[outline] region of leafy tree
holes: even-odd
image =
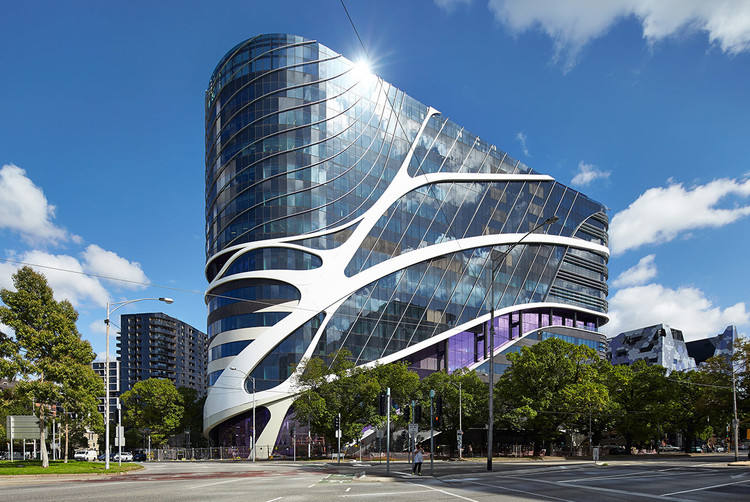
[[[123,420],[126,425],[149,431],[152,441],[158,446],[165,444],[170,436],[179,431],[180,426],[183,415],[183,399],[171,380],[167,379],[149,378],[149,379],[138,382],[128,391],[121,395],[121,400],[124,406]]]
[[[335,443],[334,417],[341,413],[342,441],[349,441],[359,439],[365,426],[373,424],[382,425],[384,418],[377,415],[377,403],[378,395],[390,386],[392,402],[398,405],[407,403],[415,394],[418,382],[418,376],[407,369],[406,365],[396,363],[368,368],[353,366],[348,351],[342,350],[332,356],[327,363],[321,358],[313,358],[304,362],[304,369],[297,378],[296,385],[299,395],[294,405],[297,419],[301,421],[310,421],[312,428],[325,436],[329,442]],[[398,420],[398,415],[392,414],[392,421]],[[405,417],[401,419],[405,425]]]
[[[502,375],[496,387],[497,407],[495,414],[499,421],[510,428],[524,429],[534,438],[534,454],[539,455],[543,444],[558,437],[562,428],[571,428],[583,421],[583,416],[588,417],[589,410],[596,411],[603,410],[609,400],[608,390],[600,375],[602,365],[609,364],[599,358],[594,350],[585,346],[572,344],[551,337],[532,346],[522,348],[520,352],[509,354],[511,365]]]
[[[55,404],[74,406],[78,403],[89,403],[103,392],[102,385],[95,383],[90,364],[95,357],[90,344],[82,339],[75,325],[78,315],[68,300],[57,302],[53,297],[53,293],[44,276],[24,266],[12,276],[16,292],[5,289],[0,290],[0,298],[4,304],[0,308],[0,322],[10,327],[15,332],[15,344],[19,350],[13,355],[13,367],[22,377],[16,389],[20,398],[34,403],[34,413],[39,418],[42,465],[48,468],[49,460],[46,446],[45,431],[47,421]]]
[[[466,430],[475,426],[486,423],[488,408],[488,385],[480,380],[476,372],[460,369],[450,374],[440,371],[433,373],[420,382],[420,402],[422,406],[422,425],[430,428],[430,391],[434,390],[436,396],[441,396],[443,404],[443,429],[453,432],[447,435],[447,440],[452,449],[457,449],[457,432],[460,424]]]
[[[178,387],[177,389],[182,399],[184,410],[183,416],[178,431],[187,431],[190,435],[190,444],[195,447],[207,446],[207,441],[202,434],[203,428],[203,409],[205,402],[205,396],[199,397],[197,389],[186,387]]]
[[[649,365],[641,360],[635,362],[632,366],[620,365],[612,368],[611,376],[608,380],[613,407],[613,425],[625,438],[626,453],[630,454],[632,445],[636,443],[641,443],[650,439],[658,439],[669,419],[670,412],[669,393],[670,386],[666,378],[666,369],[657,365]]]

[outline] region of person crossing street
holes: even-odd
[[[422,475],[421,471],[421,467],[423,462],[423,450],[419,445],[415,449],[413,459],[413,464],[412,475]]]

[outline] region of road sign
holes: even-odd
[[[6,419],[6,435],[8,440],[23,439],[40,439],[39,420],[36,416],[30,415],[18,416],[8,415]]]
[[[409,429],[409,435],[413,436],[417,434],[418,432],[418,424],[412,423],[409,425],[408,431]]]

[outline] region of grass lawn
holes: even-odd
[[[18,460],[13,462],[9,461],[0,461],[0,475],[45,475],[64,474],[68,475],[73,474],[112,474],[141,469],[143,468],[141,465],[133,463],[124,463],[120,466],[115,462],[110,462],[110,469],[106,471],[104,462],[88,462],[71,460],[66,464],[62,461],[49,461],[49,468],[41,468],[41,461],[33,460]]]

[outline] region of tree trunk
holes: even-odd
[[[65,427],[65,452],[64,463],[68,463],[69,440],[69,425],[67,421],[66,420]]]
[[[40,451],[42,463],[42,468],[49,468],[49,459],[46,446],[46,441],[44,413],[43,409],[40,405],[39,427],[40,435]]]
[[[632,443],[633,437],[632,433],[626,433],[625,436],[625,454],[630,455],[632,452]]]

